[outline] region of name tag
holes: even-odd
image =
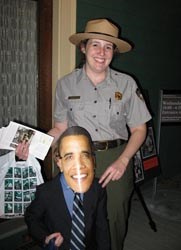
[[[80,96],[69,96],[68,99],[71,100],[80,99]]]

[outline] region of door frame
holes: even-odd
[[[38,0],[38,19],[39,27],[38,44],[39,72],[38,95],[38,109],[37,116],[38,126],[44,132],[48,132],[52,127],[53,122],[52,119],[52,114],[54,99],[54,95],[56,83],[58,79],[73,70],[75,66],[75,58],[76,54],[75,52],[76,48],[68,40],[70,35],[76,32],[76,12],[77,0]],[[42,163],[42,169],[45,173],[46,179],[51,179],[56,172],[56,168],[54,162],[52,158],[52,150],[50,150],[46,158]]]

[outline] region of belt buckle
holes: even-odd
[[[102,143],[105,143],[105,148],[103,149],[99,149],[96,151],[106,151],[110,148],[109,147],[108,141],[106,141]]]

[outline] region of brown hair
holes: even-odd
[[[64,138],[68,136],[75,135],[83,135],[87,138],[90,145],[92,155],[93,153],[94,155],[94,148],[93,144],[92,139],[88,131],[82,127],[78,126],[74,126],[70,127],[63,132],[57,141],[54,149],[54,157],[56,162],[57,160],[60,156],[59,152],[59,148],[63,139]]]

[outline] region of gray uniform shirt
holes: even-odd
[[[109,68],[106,79],[102,82],[95,86],[92,83],[86,74],[84,68],[76,69],[71,73],[63,77],[57,82],[55,98],[54,120],[57,122],[61,122],[68,121],[68,126],[73,126],[77,125],[83,127],[88,130],[92,137],[93,141],[113,140],[119,138],[127,140],[128,138],[128,133],[126,125],[131,128],[142,124],[151,119],[150,114],[133,78],[128,75],[116,71]]]

